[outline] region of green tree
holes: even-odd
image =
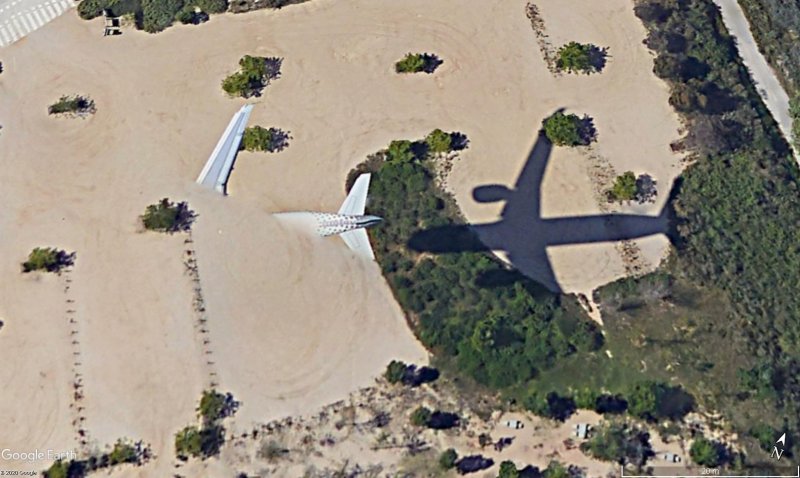
[[[410,417],[410,421],[412,425],[419,427],[427,426],[428,423],[431,418],[432,414],[431,410],[423,406],[419,406],[418,408],[413,411]]]
[[[250,151],[273,151],[275,147],[275,132],[274,128],[266,128],[256,125],[257,126],[247,127],[244,132],[242,142],[243,149]]]
[[[507,460],[500,463],[498,478],[519,478],[520,473],[516,466],[512,461]]]
[[[574,402],[576,407],[580,409],[595,410],[597,403],[597,399],[599,398],[600,394],[594,390],[587,387],[577,390],[573,395]]]
[[[709,440],[699,435],[693,442],[690,448],[690,455],[693,461],[698,465],[713,468],[720,466],[723,462],[724,454],[724,446],[717,442]]]
[[[589,440],[581,444],[581,451],[599,460],[614,462],[624,465],[631,464],[637,467],[644,466],[648,458],[654,455],[649,440],[649,435],[644,431],[623,423],[608,423],[597,428]]]
[[[444,153],[452,151],[452,138],[451,134],[445,132],[440,129],[436,129],[429,133],[425,140],[429,152],[434,153]]]
[[[412,147],[413,143],[407,140],[395,140],[390,143],[387,151],[388,161],[395,161],[400,163],[413,161],[416,157]]]
[[[226,77],[222,82],[222,88],[228,95],[236,97],[237,96],[245,97],[251,86],[251,81],[249,76],[242,72],[236,72]]]
[[[65,462],[61,460],[56,460],[43,474],[45,478],[70,478],[70,475],[68,474],[70,462]]]
[[[219,426],[214,426],[206,428],[199,428],[195,426],[188,426],[176,434],[175,440],[176,456],[180,459],[185,461],[190,457],[195,457],[206,458],[217,455],[224,441],[224,429]]]
[[[196,216],[188,207],[187,202],[172,203],[168,198],[164,198],[158,203],[147,207],[144,214],[140,218],[144,226],[147,230],[151,230],[169,233],[182,232],[189,231]]]
[[[162,31],[171,25],[178,13],[184,5],[183,0],[141,0],[142,22],[142,28],[149,33],[156,33]]]
[[[108,461],[110,466],[127,463],[134,463],[138,461],[138,455],[136,449],[132,444],[124,442],[123,440],[118,440],[115,444],[112,450],[108,455]]]
[[[395,69],[397,73],[415,73],[424,71],[426,66],[426,60],[424,54],[416,53],[417,54],[408,53],[404,58],[396,62]]]
[[[565,114],[559,111],[555,113],[546,119],[543,124],[545,134],[552,143],[561,146],[575,146],[587,144],[589,142],[583,137],[582,130],[582,125],[583,121],[576,114]]]
[[[227,415],[228,402],[227,397],[223,394],[213,389],[211,390],[205,390],[202,395],[198,408],[198,412],[205,425],[213,425]]]
[[[583,44],[573,41],[563,46],[557,51],[556,65],[559,70],[577,73],[591,73],[599,71],[604,63],[605,53],[594,45],[588,44]]]
[[[75,253],[69,254],[62,250],[54,248],[42,248],[36,247],[29,254],[27,261],[22,263],[22,271],[26,273],[34,271],[59,272],[64,268],[73,265]]]
[[[68,96],[65,95],[60,97],[58,101],[48,107],[48,114],[52,115],[63,114],[71,115],[69,114],[77,115],[93,113],[95,109],[94,101],[87,97],[78,95]]]
[[[559,462],[554,460],[555,461],[551,461],[542,473],[542,478],[570,478],[571,476],[569,469]]]
[[[628,411],[631,415],[648,420],[654,419],[657,414],[658,395],[659,385],[653,382],[636,383],[632,388],[627,396],[628,404]]]
[[[452,448],[446,450],[440,454],[438,462],[441,469],[448,470],[454,468],[457,460],[458,456],[457,452]]]
[[[613,186],[609,193],[610,198],[617,201],[630,201],[635,199],[637,195],[637,190],[636,177],[633,172],[627,171],[616,178]]]
[[[405,377],[408,366],[405,362],[394,360],[392,360],[387,366],[384,376],[389,383],[394,384],[401,382]]]

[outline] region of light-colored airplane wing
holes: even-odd
[[[341,233],[340,236],[344,241],[348,247],[359,255],[375,260],[374,252],[371,247],[366,229],[362,228],[358,229],[352,230]]]
[[[365,207],[371,174],[367,173],[359,176],[350,191],[347,197],[338,212],[339,214],[348,215],[363,215],[365,211]]]
[[[245,105],[234,115],[198,177],[196,182],[219,192],[225,194],[225,187],[241,142],[246,125],[254,105]]]

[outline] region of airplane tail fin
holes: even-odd
[[[339,210],[337,214],[348,215],[363,215],[365,211],[366,202],[369,186],[371,174],[365,173],[358,177],[345,200]]]

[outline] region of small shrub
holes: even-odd
[[[108,461],[110,467],[118,464],[130,463],[134,463],[138,462],[139,458],[136,448],[132,445],[121,440],[119,440],[114,446],[112,450],[108,455]]]
[[[195,426],[188,426],[176,434],[175,441],[176,456],[181,460],[185,461],[190,457],[195,457],[206,458],[217,455],[224,441],[224,429],[220,426],[214,426],[207,428],[199,428]]]
[[[435,129],[426,137],[425,142],[430,153],[446,153],[452,151],[452,139],[451,134],[445,132],[440,129]]]
[[[214,390],[207,390],[203,392],[198,409],[198,412],[204,423],[209,424],[213,424],[226,416],[227,416],[228,403],[227,396]]]
[[[241,147],[248,151],[276,152],[285,149],[288,145],[290,137],[288,133],[274,127],[268,128],[264,128],[260,126],[253,126],[245,129]]]
[[[423,406],[420,406],[411,413],[410,420],[411,424],[418,427],[428,426],[427,425],[432,415],[431,410]]]
[[[22,263],[22,269],[24,273],[36,271],[59,272],[63,269],[74,264],[75,252],[69,254],[63,250],[52,248],[41,248],[37,247],[32,250],[29,255],[27,261]]]
[[[258,458],[265,460],[270,463],[274,463],[289,453],[289,450],[275,441],[270,441],[262,444],[257,453]]]
[[[635,199],[637,195],[636,181],[636,177],[633,172],[627,171],[616,178],[613,186],[609,193],[609,198],[613,201],[631,201]]]
[[[711,468],[715,468],[723,464],[726,452],[724,446],[718,442],[712,441],[700,436],[694,440],[690,448],[690,455],[693,461],[698,465]]]
[[[519,478],[520,472],[512,461],[507,460],[500,463],[498,478]]]
[[[441,469],[445,470],[449,470],[455,467],[458,459],[458,455],[456,451],[452,448],[446,450],[440,454],[438,462]]]
[[[53,115],[63,114],[82,115],[91,114],[95,112],[95,106],[94,101],[87,97],[77,95],[72,96],[63,96],[55,103],[48,107],[48,114]]]
[[[392,360],[387,366],[384,376],[389,383],[394,384],[401,382],[405,379],[406,373],[408,366],[405,362],[394,360]]]
[[[174,203],[170,202],[168,198],[164,198],[158,203],[147,207],[144,214],[140,218],[144,226],[147,230],[151,230],[168,233],[183,232],[189,231],[193,222],[196,217],[195,213],[189,209],[187,202]]]
[[[282,59],[275,57],[257,57],[246,55],[240,59],[239,63],[240,67],[240,71],[232,74],[223,80],[222,85],[222,89],[230,96],[248,98],[252,96],[259,96],[263,90],[272,80],[277,79],[280,75],[280,70],[282,63]]]
[[[578,73],[584,73],[588,74],[601,71],[605,65],[607,53],[605,49],[601,49],[594,45],[590,44],[583,44],[573,41],[561,47],[557,53],[556,65],[559,70]]]
[[[417,157],[413,149],[413,142],[406,140],[393,140],[390,144],[387,151],[387,158],[389,161],[400,162],[409,162],[414,161]]]
[[[581,118],[574,114],[568,114],[558,111],[549,117],[543,122],[543,126],[546,137],[555,145],[564,146],[572,146],[587,145],[594,139],[595,135],[591,120],[588,116]]]
[[[395,63],[395,71],[398,73],[417,73],[424,72],[429,74],[434,72],[442,62],[436,55],[425,53],[408,53],[405,57]]]

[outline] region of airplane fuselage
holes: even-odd
[[[379,217],[371,215],[349,215],[330,213],[325,213],[311,212],[317,222],[317,233],[322,237],[339,234],[344,232],[361,228],[368,228],[380,223],[383,219]]]

